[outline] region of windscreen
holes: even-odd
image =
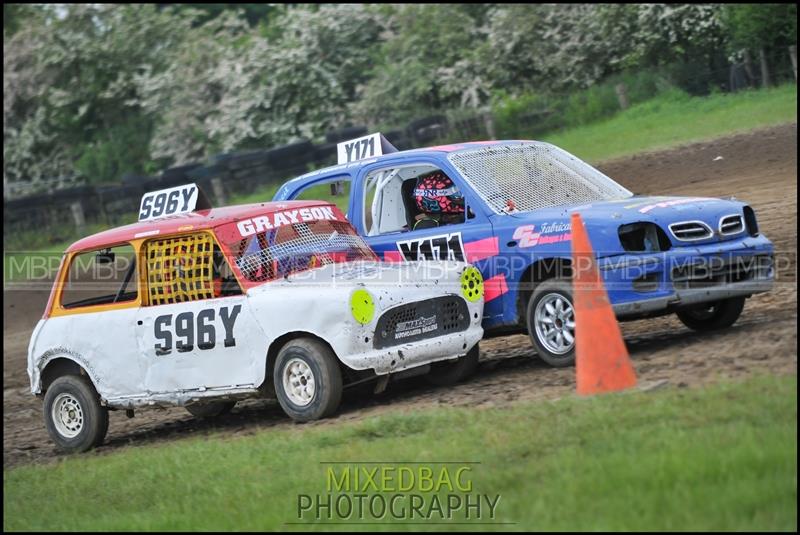
[[[285,277],[295,273],[334,263],[361,261],[377,261],[375,254],[347,221],[333,219],[329,220],[315,220],[283,225],[258,232],[238,240],[224,240],[223,235],[231,236],[231,232],[217,233],[225,242],[233,261],[246,282],[259,283]]]
[[[448,158],[463,176],[496,212],[530,211],[547,207],[586,203],[594,201],[623,199],[632,196],[632,193],[583,161],[550,144],[537,142],[522,142],[514,145],[491,145],[478,149],[452,153]]]

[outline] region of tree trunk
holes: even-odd
[[[793,70],[794,78],[797,83],[797,64],[796,49],[796,45],[792,45],[788,47]]]
[[[770,80],[769,68],[768,65],[765,50],[764,48],[759,48],[759,56],[761,71],[762,83],[762,87],[766,88],[771,85]]]

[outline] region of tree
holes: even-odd
[[[113,181],[127,171],[141,172],[148,159],[148,143],[152,120],[137,105],[136,77],[141,70],[158,71],[164,68],[164,52],[182,39],[182,34],[190,28],[191,20],[185,16],[177,17],[170,11],[160,12],[150,5],[105,6],[101,5],[68,5],[59,14],[30,19],[16,34],[4,36],[4,181],[22,180],[35,181],[82,172],[92,180]]]
[[[163,71],[145,72],[138,80],[142,97],[141,104],[149,112],[160,116],[151,144],[153,156],[162,159],[164,163],[181,163],[201,159],[218,151],[283,144],[301,137],[317,137],[346,120],[347,105],[355,96],[357,87],[370,61],[368,47],[377,37],[378,28],[371,13],[361,5],[321,5],[317,9],[291,8],[278,16],[275,23],[282,29],[278,38],[266,38],[259,31],[250,29],[239,13],[227,11],[192,31],[184,42],[169,54],[169,67]]]
[[[382,42],[375,52],[377,61],[374,67],[367,72],[368,78],[361,88],[352,108],[356,119],[371,123],[405,121],[426,112],[454,107],[478,107],[488,99],[488,86],[483,67],[479,64],[477,50],[485,39],[481,29],[474,25],[473,10],[459,6],[434,4],[426,5],[382,6],[379,10],[382,26]]]

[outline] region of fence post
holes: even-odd
[[[753,71],[753,67],[751,55],[749,50],[745,48],[743,56],[745,70],[748,80],[748,85],[752,87],[755,83],[756,78]]]
[[[767,61],[765,49],[763,47],[759,49],[759,57],[761,70],[762,80],[762,87],[766,88],[770,86],[770,80],[769,69]]]
[[[791,61],[793,69],[794,78],[797,83],[797,64],[796,49],[796,45],[792,45],[788,47]]]
[[[76,229],[80,235],[85,234],[85,217],[81,201],[76,201],[71,203],[70,207],[72,215],[75,225]]]
[[[211,180],[212,189],[218,206],[224,206],[227,202],[223,183],[220,177],[213,177]]]
[[[617,84],[615,88],[621,110],[627,110],[629,106],[629,102],[627,93],[627,89],[624,83],[619,83],[621,84]]]
[[[486,130],[488,138],[488,140],[496,140],[496,135],[493,115],[490,108],[485,110],[484,109],[483,117]]]

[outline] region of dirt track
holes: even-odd
[[[797,287],[796,283],[797,221],[797,140],[796,123],[661,152],[644,154],[603,164],[602,170],[636,193],[720,196],[733,195],[750,203],[756,211],[761,229],[775,244],[780,268],[774,291],[749,299],[741,319],[730,329],[708,335],[693,333],[672,316],[621,324],[640,382],[647,383],[663,382],[674,387],[694,386],[721,379],[760,373],[797,374]],[[388,411],[407,411],[434,405],[495,406],[522,399],[550,399],[569,395],[574,389],[574,369],[553,369],[534,358],[528,336],[517,335],[482,341],[482,362],[476,377],[454,388],[430,388],[416,378],[392,385],[383,395],[357,399],[347,396],[337,418],[305,425],[330,425]],[[48,292],[40,290],[4,290],[4,467],[51,460],[57,456],[42,424],[41,401],[30,395],[25,358],[30,333],[45,307]],[[199,436],[218,430],[249,434],[264,428],[293,426],[274,402],[251,401],[239,404],[228,418],[211,423],[194,420],[183,408],[142,411],[129,421],[121,411],[112,412],[108,437],[96,455],[123,447],[137,447],[158,441]]]

